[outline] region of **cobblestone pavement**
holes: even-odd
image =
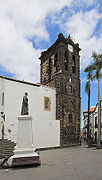
[[[99,150],[95,148],[88,148],[85,146],[82,146],[78,147],[72,147],[59,149],[51,150],[40,151],[41,162],[42,162],[41,166],[37,167],[21,168],[11,169],[11,168],[7,170],[3,169],[0,169],[0,180],[102,180],[102,149]]]

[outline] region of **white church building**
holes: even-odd
[[[0,76],[0,139],[4,138],[5,139],[11,140],[13,142],[17,142],[17,126],[18,122],[17,117],[21,116],[21,109],[23,97],[26,91],[28,93],[29,107],[29,115],[33,117],[32,125],[33,133],[32,135],[35,147],[35,148],[39,148],[56,147],[60,146],[60,121],[56,119],[56,89],[45,86],[39,84],[35,84],[10,78],[2,76]],[[22,129],[23,132],[26,129]]]

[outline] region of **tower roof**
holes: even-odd
[[[72,45],[74,47],[79,51],[82,49],[79,48],[79,44],[78,43],[74,43],[71,38],[70,35],[66,38],[64,37],[62,33],[60,33],[59,35],[58,33],[58,38],[53,45],[50,46],[46,51],[42,51],[41,54],[42,55],[38,58],[41,60],[41,58],[45,57],[47,54],[47,52],[48,54],[51,49],[56,49],[56,45],[60,43],[60,42],[68,44],[68,43]]]

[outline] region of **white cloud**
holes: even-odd
[[[93,4],[97,4],[97,0],[91,0],[85,1],[87,0],[73,0],[72,6],[74,7],[83,8],[84,8],[84,9],[89,7],[90,6],[95,5]]]
[[[34,37],[36,42],[37,39],[42,40],[49,41],[49,33],[47,32],[46,25],[46,19],[47,15],[53,14],[58,12],[65,6],[69,6],[71,1],[72,0],[52,0],[54,1],[48,0],[43,0],[45,1],[39,0],[8,0],[0,1],[0,65],[7,71],[11,73],[15,74],[16,77],[19,78],[31,81],[38,81],[39,77],[39,62],[38,58],[40,55],[41,50],[39,48],[38,50],[33,47],[32,42],[29,42],[29,38],[30,39]]]
[[[98,20],[100,17],[98,13],[94,10],[89,13],[85,13],[81,12],[76,14],[74,12],[71,18],[68,18],[68,22],[66,23],[67,18],[65,12],[62,13],[62,17],[59,21],[55,21],[57,16],[59,15],[63,7],[72,8],[73,5],[78,6],[83,3],[88,6],[92,5],[93,0],[85,1],[87,0],[77,0],[76,5],[74,0],[31,0],[6,0],[0,2],[0,65],[7,71],[14,74],[18,78],[36,82],[39,80],[39,62],[38,58],[42,49],[35,49],[32,44],[33,43],[28,40],[34,37],[34,42],[35,44],[39,38],[39,41],[43,40],[48,41],[50,40],[49,33],[46,27],[46,19],[49,15],[53,20],[52,22],[56,24],[59,23],[59,27],[63,19],[65,19],[63,27],[66,33],[70,32],[76,34],[77,40],[80,44],[80,46],[85,50],[82,54],[83,57],[88,47],[92,47],[93,43],[97,41],[95,37],[90,37],[91,32],[93,32]],[[100,43],[98,43],[98,48],[100,47]],[[90,28],[88,25],[90,20]],[[88,38],[90,41],[86,42]]]

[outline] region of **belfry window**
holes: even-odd
[[[54,59],[54,66],[56,67],[56,71],[58,71],[57,63],[58,59],[58,54],[56,52]]]
[[[68,93],[72,93],[72,86],[70,84],[68,87]]]
[[[72,117],[73,119],[71,112],[69,115],[69,123],[72,123]]]
[[[49,71],[51,74],[51,57],[49,60]]]
[[[76,70],[75,65],[75,55],[72,55],[72,73],[75,73]]]
[[[51,80],[51,57],[49,60],[49,80]]]
[[[56,67],[58,59],[58,54],[56,53],[54,57],[54,64]]]
[[[64,58],[64,60],[65,70],[68,70],[68,55],[67,51],[65,51]]]

